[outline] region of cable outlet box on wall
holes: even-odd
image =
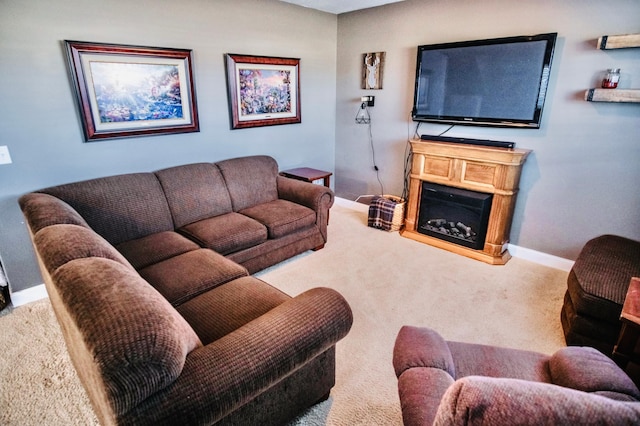
[[[363,96],[361,97],[361,101],[364,105],[366,102],[366,106],[371,107],[373,107],[375,102],[375,96]]]

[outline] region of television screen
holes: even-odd
[[[557,32],[532,36],[523,36],[418,46],[418,51],[413,109],[412,120],[440,123],[509,127],[520,127],[539,128],[543,109]]]

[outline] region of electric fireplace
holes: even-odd
[[[412,150],[411,171],[409,178],[409,195],[406,207],[405,227],[400,231],[402,236],[478,260],[496,265],[505,264],[511,257],[507,249],[522,166],[530,150],[427,140],[410,140]]]
[[[489,216],[493,195],[435,184],[427,182],[422,182],[422,188],[417,231],[421,233],[474,249],[482,249],[484,246]]]

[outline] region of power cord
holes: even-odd
[[[376,173],[376,178],[380,186],[380,195],[384,195],[384,186],[382,181],[380,177],[379,168],[376,161],[375,152],[375,147],[374,145],[371,119],[371,115],[368,106],[366,102],[362,102],[356,114],[355,121],[358,124],[368,124],[368,134],[371,150],[372,162],[374,170]]]
[[[409,114],[409,120],[407,123],[407,141],[405,147],[404,157],[405,159],[403,175],[404,180],[403,185],[402,199],[406,200],[408,199],[410,175],[411,172],[412,158],[413,153],[412,152],[410,143],[411,137],[410,124],[412,120],[411,114]],[[414,137],[417,139],[421,138],[418,131],[422,122],[417,122],[414,132]]]
[[[455,125],[450,125],[450,126],[438,135],[439,136],[441,136],[450,131]]]
[[[404,178],[404,183],[402,197],[405,201],[408,197],[410,177],[411,172],[412,158],[413,154],[411,150],[410,141],[411,137],[410,136],[410,124],[412,120],[412,116],[413,115],[409,114],[409,120],[407,126],[407,142],[405,148],[404,159],[405,157],[404,172],[403,176]],[[414,138],[420,139],[419,129],[422,123],[423,122],[417,122],[414,131]],[[451,125],[440,133],[437,136],[441,136],[450,131],[455,125]]]
[[[371,119],[369,119],[368,125],[369,137],[370,147],[371,145],[372,162],[376,175],[381,190],[380,195],[384,195],[384,188],[379,172],[379,168],[376,161],[375,154],[375,150],[372,131]],[[368,114],[368,109],[366,106],[365,108]]]
[[[420,139],[421,135],[419,133],[419,129],[422,123],[423,122],[417,122],[414,133],[414,137],[417,139]],[[409,134],[409,130],[408,131],[408,139],[410,139]],[[411,113],[410,115],[410,120],[412,119]],[[408,128],[409,128],[409,124],[408,123]],[[408,122],[410,123],[410,121]]]
[[[371,127],[371,114],[369,111],[369,107],[366,102],[362,102],[358,111],[355,118],[356,124],[364,124],[368,125],[369,135],[369,144],[371,147],[371,161],[373,165],[373,169],[376,173],[376,178],[380,186],[380,195],[384,195],[384,186],[380,177],[380,169],[376,160],[376,151],[375,147],[373,143],[373,130]]]
[[[412,157],[413,153],[412,153],[409,141],[407,141],[405,149],[405,155],[404,153],[405,159],[404,170],[403,174],[404,180],[403,190],[401,198],[407,201],[408,197],[410,175],[411,171]]]
[[[422,135],[419,134],[419,129],[422,122],[418,122],[415,129],[414,136],[416,139],[420,139]],[[455,125],[450,125],[450,126],[436,136],[441,136],[450,131]]]

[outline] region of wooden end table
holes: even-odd
[[[634,276],[630,282],[620,318],[622,322],[622,327],[616,344],[613,351],[613,358],[616,362],[632,379],[637,385],[640,384],[640,278]]]
[[[330,187],[330,176],[333,174],[330,172],[320,170],[306,167],[298,168],[285,170],[280,172],[280,175],[291,178],[304,181],[311,182],[322,179],[325,187]]]

